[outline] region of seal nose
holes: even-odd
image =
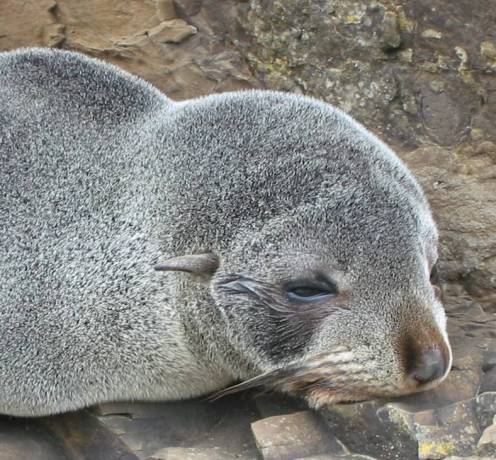
[[[410,372],[410,376],[420,384],[425,384],[433,381],[443,376],[447,369],[447,362],[440,349],[436,348],[431,348],[425,349],[417,356],[413,369]]]

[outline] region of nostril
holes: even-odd
[[[446,370],[447,363],[441,351],[436,348],[423,350],[417,358],[414,366],[410,373],[411,377],[421,384],[425,384],[433,381],[443,376]]]

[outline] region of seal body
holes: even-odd
[[[232,383],[299,363],[311,363],[311,373],[292,374],[292,383],[279,389],[303,394],[313,404],[412,392],[437,384],[446,375],[451,359],[443,310],[429,276],[436,261],[437,232],[422,191],[400,160],[382,143],[341,111],[310,98],[268,91],[229,93],[175,103],[145,82],[103,62],[65,51],[33,49],[0,54],[0,412],[15,415],[43,415],[75,409],[104,401],[181,399],[209,393]]]

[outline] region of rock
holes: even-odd
[[[194,62],[206,77],[216,82],[221,83],[226,77],[226,75],[232,76],[240,81],[247,81],[247,76],[238,70],[241,66],[239,61],[240,57],[236,53],[228,51],[220,53],[213,58],[202,58],[194,59]]]
[[[128,445],[105,426],[98,418],[94,416],[88,411],[84,410],[76,412],[63,414],[55,417],[44,417],[37,420],[50,435],[48,439],[53,445],[58,447],[62,446],[66,452],[63,460],[81,459],[104,460],[138,460],[138,456],[130,449]],[[18,458],[27,458],[32,459],[31,455]]]
[[[493,423],[493,419],[496,414],[496,392],[485,392],[487,393],[482,393],[475,398],[476,412],[478,423],[482,430],[489,426]]]
[[[468,121],[469,114],[464,107],[460,105],[455,97],[445,92],[432,91],[430,87],[423,89],[422,94],[421,113],[425,128],[428,135],[441,145],[451,145],[458,142],[463,133],[462,128]],[[449,120],[437,116],[438,113],[451,113]]]
[[[61,24],[51,24],[43,27],[43,42],[44,46],[51,47],[58,47],[62,45],[65,40],[65,25]]]
[[[482,435],[479,440],[477,446],[480,452],[484,452],[485,454],[489,454],[496,455],[496,414],[492,425],[488,427],[483,431]]]
[[[342,447],[325,428],[321,422],[312,412],[302,411],[290,414],[270,417],[252,423],[251,427],[258,448],[264,460],[287,460],[324,453],[329,451],[341,453],[345,453]]]
[[[478,425],[475,417],[473,401],[469,400],[446,406],[435,411],[437,426],[429,423],[423,424],[419,424],[415,427],[416,437],[419,443],[419,459],[444,458],[431,456],[435,452],[444,456],[453,454],[460,455],[467,455],[473,452],[473,448],[477,442],[479,435]]]
[[[493,457],[479,456],[472,456],[464,457],[454,456],[451,456],[447,457],[443,460],[494,460],[494,458]]]
[[[377,409],[382,406],[378,400],[372,400],[371,401],[367,401],[349,404],[340,404],[328,406],[327,410],[328,412],[347,420],[355,422],[362,422],[369,423],[377,420]]]
[[[184,99],[224,90],[236,90],[260,87],[261,83],[254,78],[245,58],[232,46],[221,39],[226,33],[226,24],[235,24],[234,12],[237,3],[229,0],[223,4],[221,15],[217,14],[219,9],[217,3],[200,0],[156,0],[145,2],[134,0],[103,0],[99,2],[81,2],[74,0],[44,0],[19,2],[15,0],[3,0],[0,18],[0,51],[26,46],[56,46],[79,51],[107,60],[149,81],[175,99]],[[201,67],[196,64],[196,59],[216,63],[225,62],[225,67],[217,69],[217,78],[213,81]],[[151,30],[155,37],[150,37],[146,34]]]
[[[459,71],[466,70],[468,69],[468,55],[467,51],[463,48],[459,46],[455,46],[454,49],[456,54],[460,61],[458,68]]]
[[[157,15],[161,21],[168,21],[177,18],[175,6],[173,0],[156,0]]]
[[[476,154],[486,154],[493,158],[495,161],[496,159],[496,144],[493,142],[488,141],[484,141],[482,142],[476,146]]]
[[[396,427],[394,429],[401,431],[415,441],[415,433],[414,424],[418,421],[415,417],[423,418],[423,412],[416,413],[404,407],[400,404],[390,403],[378,409],[377,415],[383,424]],[[426,413],[429,418],[432,418],[428,410]]]
[[[485,354],[483,358],[482,369],[483,373],[481,378],[480,393],[489,392],[496,392],[496,351],[491,350]]]
[[[67,453],[61,445],[55,442],[48,432],[39,424],[37,419],[15,419],[8,417],[0,417],[0,460],[18,460],[22,459],[37,460],[67,460]]]
[[[431,427],[424,433],[419,436],[419,446],[418,459],[443,459],[446,457],[456,452],[456,448],[452,442],[445,440],[445,433],[440,429],[436,427]]]
[[[346,454],[342,455],[326,454],[313,456],[307,457],[303,457],[294,460],[375,460],[373,457],[356,454]]]
[[[482,393],[487,392],[496,392],[496,368],[492,368],[484,373],[481,380],[480,392]]]
[[[188,24],[183,19],[173,19],[171,20],[163,21],[158,25],[148,30],[147,35],[153,40],[163,43],[173,43],[177,44],[182,42],[187,38],[197,33],[197,28]]]
[[[391,50],[399,48],[402,42],[400,32],[399,24],[397,15],[393,12],[387,11],[384,16],[382,27],[382,33],[383,47],[387,50]]]
[[[488,58],[492,59],[496,59],[496,44],[493,42],[485,41],[480,44],[480,51],[482,55]]]
[[[421,33],[421,37],[424,38],[428,38],[441,39],[442,37],[442,33],[434,29],[426,29]]]
[[[157,403],[119,403],[103,404],[93,408],[93,412],[99,414],[98,420],[107,431],[117,437],[126,445],[128,449],[143,458],[171,446],[214,448],[229,453],[230,457],[241,456],[253,457],[257,451],[249,429],[250,423],[256,419],[257,415],[250,401],[240,401],[234,398],[225,398],[212,403],[202,400],[192,400],[179,402]]]
[[[452,439],[447,439],[446,432],[440,428],[434,426],[432,427],[425,427],[422,432],[417,435],[419,445],[418,456],[419,459],[443,459],[447,456],[456,453],[457,447]]]
[[[231,460],[234,458],[231,454],[224,452],[220,449],[216,448],[192,448],[171,447],[165,448],[158,451],[145,460]]]
[[[378,414],[383,423],[388,423],[404,433],[416,441],[418,445],[418,459],[442,459],[449,455],[468,455],[473,453],[480,435],[479,422],[476,405],[478,404],[476,398],[466,400],[433,409],[428,409],[417,411],[412,410],[400,404],[388,404],[379,409]]]
[[[406,410],[401,409],[401,413],[394,413],[397,406],[393,405],[385,409],[379,400],[359,403],[329,406],[322,411],[324,417],[334,435],[351,450],[359,454],[380,458],[382,460],[417,460],[418,445],[411,429],[406,428],[413,425],[412,415]]]
[[[399,51],[398,55],[401,62],[405,63],[409,63],[413,62],[413,52],[412,48],[408,48],[403,50]],[[416,110],[414,111],[409,112],[415,115],[416,111]]]
[[[488,70],[496,70],[496,44],[493,42],[485,41],[480,44],[480,53],[482,57],[488,66]]]
[[[119,415],[123,415],[127,416],[131,418],[133,413],[136,409],[137,404],[122,402],[115,402],[110,403],[105,403],[94,406],[88,409],[93,413],[98,416]]]

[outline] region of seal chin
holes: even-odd
[[[268,390],[273,390],[304,398],[312,408],[319,408],[327,404],[331,404],[362,401],[379,398],[392,398],[416,393],[432,389],[438,385],[446,378],[448,371],[441,373],[430,372],[430,380],[419,378],[419,372],[407,375],[399,382],[387,382],[376,380],[370,372],[356,361],[352,353],[342,348],[337,348],[333,353],[320,355],[279,368],[268,371],[253,378],[222,390],[213,395],[213,399],[244,390],[263,387]]]
[[[336,390],[331,388],[313,389],[305,392],[304,397],[310,407],[317,409],[329,404],[348,403],[364,401],[381,398],[392,398],[424,392],[433,389],[441,384],[446,378],[449,372],[448,370],[444,375],[437,379],[428,383],[420,385],[408,377],[402,386],[382,386],[379,388],[372,387],[360,389],[356,388],[349,391]]]
[[[319,409],[324,406],[329,404],[359,402],[369,400],[374,398],[372,395],[363,393],[358,394],[358,393],[341,394],[330,391],[324,390],[316,390],[318,391],[313,391],[306,395],[304,399],[305,399],[310,407],[314,409]]]
[[[396,386],[382,385],[382,386],[375,388],[374,387],[354,388],[347,390],[343,388],[337,391],[326,389],[318,389],[307,391],[304,397],[310,407],[318,409],[327,404],[350,403],[364,401],[381,398],[389,398],[409,394],[416,391],[411,389],[407,389],[399,390]]]

